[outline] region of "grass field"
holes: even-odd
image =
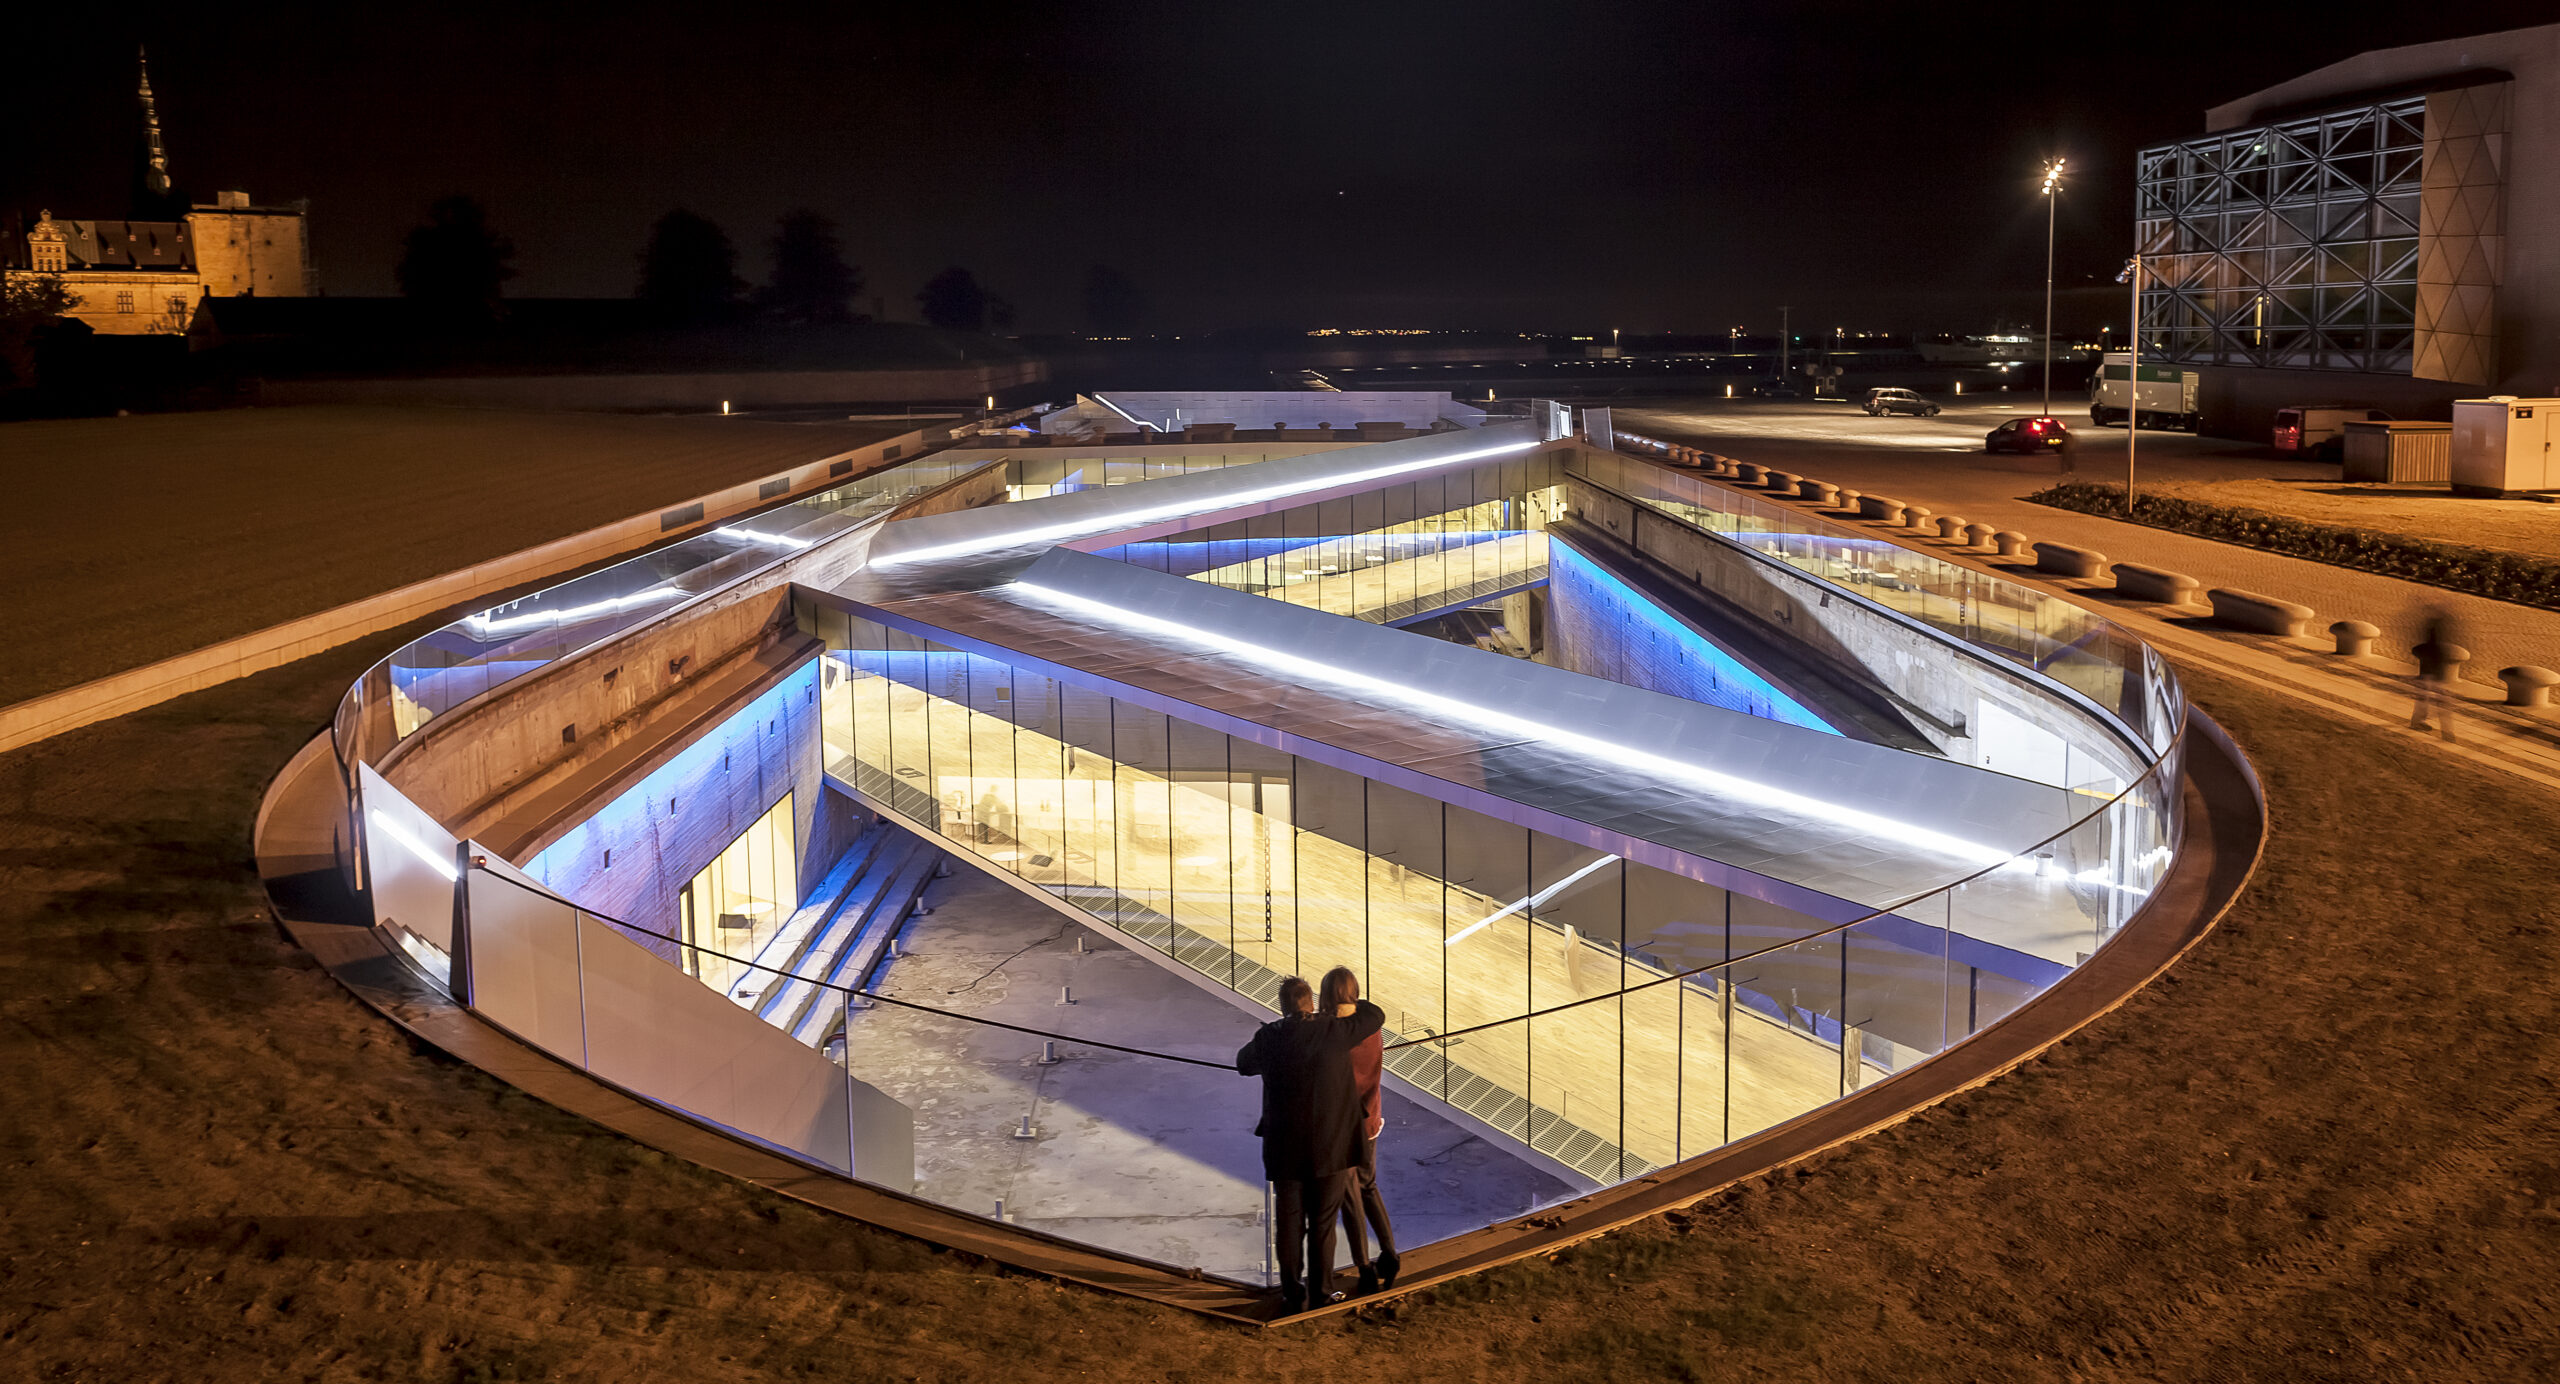
[[[2435,758],[2424,746],[2189,671],[2191,689],[2254,754],[2276,805],[2269,859],[2232,918],[2168,977],[2045,1058],[1908,1123],[1679,1215],[1366,1315],[1259,1335],[993,1268],[776,1200],[634,1146],[411,1044],[341,991],[267,919],[247,846],[260,789],[389,635],[0,757],[0,1161],[0,1375],[23,1379],[784,1380],[795,1379],[1207,1381],[1284,1375],[1407,1380],[2522,1380],[2560,1373],[2560,984],[2555,984],[2553,794]]]
[[[788,425],[738,419],[349,406],[244,410],[18,423],[0,426],[0,486],[15,516],[9,543],[0,547],[0,648],[0,705],[47,693],[761,476],[902,431],[897,424]]]

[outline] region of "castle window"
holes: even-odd
[[[56,273],[64,271],[66,264],[65,247],[59,242],[33,242],[31,248],[32,268],[39,273]]]
[[[119,313],[129,314],[135,312],[135,302],[134,295],[130,290],[118,292],[117,297],[117,309]]]
[[[187,300],[182,296],[171,296],[166,300],[168,314],[182,322],[186,319],[188,308]]]

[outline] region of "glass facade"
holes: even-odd
[[[2419,95],[2143,150],[2137,164],[2137,239],[2147,270],[2142,305],[2143,354],[2166,361],[2409,375],[2417,329],[2422,182],[2428,97]]]
[[[1844,930],[1821,919],[1501,820],[832,608],[803,608],[830,647],[821,705],[829,772],[879,807],[1266,1009],[1282,976],[1352,965],[1390,1017],[1391,1069],[1418,1088],[1601,1183],[1615,1182],[1775,1124],[1946,1047],[2055,981],[2070,965],[1992,941],[2024,923],[2077,935],[2084,955],[2131,915],[2165,857],[2155,830],[2127,830],[2157,799],[2128,798],[2124,819],[2102,813],[2044,851],[1985,877],[1958,918],[1943,894]]]
[[[678,909],[686,943],[736,957],[754,957],[778,933],[798,902],[798,862],[792,792],[788,792],[683,888]],[[737,962],[688,950],[695,974],[707,985],[744,1002],[765,989],[762,979],[752,978]]]
[[[1396,624],[1546,580],[1548,553],[1544,529],[1562,513],[1563,496],[1552,454],[1519,457],[1378,488],[1367,493],[1105,550],[1102,556],[1372,623]]]

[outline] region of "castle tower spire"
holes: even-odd
[[[140,67],[139,97],[144,119],[145,167],[141,172],[142,191],[151,199],[164,200],[170,196],[171,183],[147,65],[147,51],[138,48]]]

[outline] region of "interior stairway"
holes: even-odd
[[[910,915],[927,883],[940,871],[944,856],[938,845],[885,821],[865,830],[759,959],[789,976],[756,998],[756,1014],[813,1048],[821,1047],[841,1022],[842,1009],[829,985],[860,986],[875,968],[890,939]]]

